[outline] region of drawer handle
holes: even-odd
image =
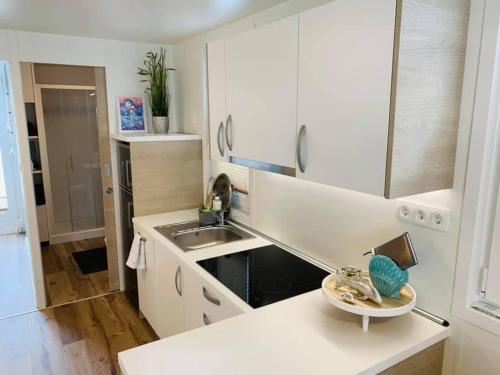
[[[220,306],[221,303],[220,300],[211,296],[205,287],[202,288],[203,294],[203,296],[210,302],[218,306]]]
[[[203,321],[205,325],[210,325],[211,323],[206,314],[207,313],[203,313]]]

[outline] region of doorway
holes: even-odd
[[[108,189],[111,178],[109,133],[104,68],[32,63],[21,63],[26,110],[37,205],[39,229],[47,306],[64,304],[109,293],[119,288],[115,226],[114,221],[114,203]]]

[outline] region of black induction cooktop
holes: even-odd
[[[276,302],[314,290],[320,288],[322,280],[330,273],[275,245],[271,245],[199,261],[198,264],[206,270],[251,306],[256,308]]]

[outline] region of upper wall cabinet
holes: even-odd
[[[296,120],[297,96],[298,17],[294,16],[238,35],[225,41],[226,94],[227,112],[229,119],[226,130],[229,156],[287,167],[295,168]]]
[[[227,148],[225,138],[225,131],[228,120],[226,112],[225,67],[225,40],[221,40],[208,44],[207,48],[208,64],[208,84],[209,106],[210,136],[210,155],[213,160],[228,161]]]
[[[396,5],[395,0],[338,0],[325,6],[313,9],[300,15],[298,118],[298,134],[297,177],[349,189],[380,195],[384,193],[392,71]]]
[[[469,5],[469,0],[337,0],[325,5],[233,37],[223,42],[209,46],[209,90],[212,150],[218,150],[217,140],[225,139],[224,156],[237,163],[242,159],[283,166],[299,178],[348,189],[392,198],[452,187],[458,127]],[[212,151],[212,158],[223,157],[216,154]],[[224,96],[226,106],[220,105]],[[225,79],[225,91],[221,86]]]
[[[338,0],[321,7],[310,10],[300,15],[297,160],[297,177],[304,179],[391,198],[452,187],[453,177],[468,14],[468,2],[452,0],[441,1],[397,0]]]

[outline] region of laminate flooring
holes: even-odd
[[[105,246],[104,238],[97,238],[58,244],[42,245],[42,255],[46,294],[47,302],[47,306],[59,305],[84,299],[104,294],[110,292],[108,273],[107,271],[103,271],[85,275],[81,273],[79,268],[71,253]]]
[[[11,316],[36,310],[36,302],[35,298],[31,257],[27,240],[26,235],[11,234],[7,235],[0,235],[0,318]]]
[[[0,320],[0,374],[27,375],[91,374],[103,375],[120,373],[117,360],[117,353],[121,351],[154,341],[158,339],[146,320],[140,319],[136,304],[126,292],[118,292],[73,303]]]

